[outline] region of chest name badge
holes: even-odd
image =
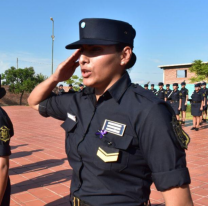
[[[123,124],[112,121],[106,119],[103,125],[102,131],[103,130],[104,130],[108,132],[119,136],[123,136],[126,126],[127,125]]]

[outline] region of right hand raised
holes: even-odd
[[[81,49],[79,49],[75,51],[70,57],[60,64],[59,65],[56,70],[54,74],[52,75],[54,80],[55,81],[59,82],[67,80],[72,76],[75,71],[75,69],[79,66],[79,62],[77,61],[79,58],[81,54]]]

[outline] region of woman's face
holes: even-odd
[[[195,91],[199,91],[199,87],[195,87]]]
[[[121,65],[121,53],[118,53],[114,45],[110,46],[88,45],[83,45],[81,50],[81,55],[79,59],[79,63],[80,65],[83,78],[83,83],[84,85],[96,88],[103,88],[109,85],[110,84],[114,84],[121,76],[124,71],[124,69]]]

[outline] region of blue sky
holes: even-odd
[[[197,59],[204,61],[208,61],[208,14],[207,10],[208,6],[208,1],[204,0],[103,0],[79,0],[75,1],[69,0],[12,0],[8,1],[4,0],[0,0],[0,74],[12,66],[16,66],[16,59],[18,56],[20,68],[33,66],[36,72],[49,76],[51,73],[52,22],[49,17],[53,17],[55,25],[54,58],[54,69],[73,52],[65,49],[65,45],[79,39],[78,22],[83,18],[90,18],[94,17],[103,18],[108,18],[126,21],[132,25],[136,30],[135,46],[134,51],[137,56],[137,62],[130,72],[131,80],[141,84],[149,82],[156,83],[163,80],[162,70],[158,68],[158,65],[189,63]],[[75,73],[80,76],[79,67]]]

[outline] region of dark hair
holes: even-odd
[[[135,63],[137,58],[136,59],[136,55],[132,52],[132,54],[131,58],[127,64],[125,68],[125,69],[129,69],[133,67]],[[121,52],[126,46],[130,46],[132,49],[133,51],[133,47],[129,45],[123,44],[117,44],[115,45],[116,49],[117,52]]]

